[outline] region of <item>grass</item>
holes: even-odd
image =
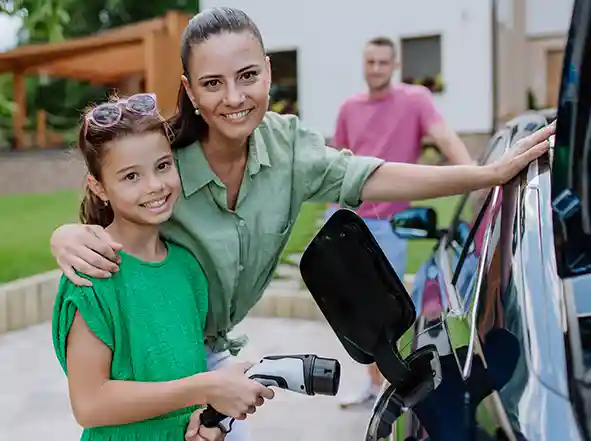
[[[58,225],[70,222],[76,222],[80,196],[77,191],[62,191],[49,194],[27,195],[8,195],[0,196],[0,205],[4,214],[0,218],[0,283],[58,268],[50,252],[49,241],[51,234]],[[326,205],[317,203],[308,203],[303,206],[289,241],[281,257],[282,263],[290,263],[289,256],[302,252],[318,230],[318,219],[321,219]],[[415,273],[429,253],[435,241],[429,240],[414,240],[409,242],[407,273]],[[433,206],[438,212],[440,224],[449,222],[456,203],[455,197],[416,203],[422,206]]]
[[[409,240],[407,264],[407,274],[415,274],[431,252],[436,242],[435,240],[419,239]],[[412,204],[415,206],[433,207],[437,213],[438,221],[438,226],[444,226],[450,223],[455,212],[458,203],[461,197],[456,196],[452,197],[442,198],[422,201]]]
[[[282,256],[282,263],[293,264],[290,260],[289,256],[302,253],[319,228],[317,222],[322,216],[326,207],[324,204],[312,203],[304,204],[304,205],[295,225],[289,242]],[[409,240],[407,268],[407,273],[414,274],[427,257],[435,244],[435,240],[421,240]],[[428,206],[432,207],[437,211],[439,225],[445,225],[450,222],[459,199],[458,197],[450,197],[423,201],[412,204],[416,206]]]
[[[62,191],[57,193],[47,194],[23,195],[6,195],[0,196],[0,204],[3,213],[0,217],[0,283],[55,269],[57,266],[50,252],[49,241],[51,234],[55,228],[62,224],[76,221],[80,195],[75,191]]]
[[[80,195],[77,191],[62,191],[57,193],[26,195],[0,195],[0,204],[7,215],[0,216],[0,284],[20,278],[55,269],[57,265],[50,251],[49,242],[52,232],[60,225],[70,222],[77,222],[77,217]],[[321,217],[324,210],[324,204],[305,204],[300,214],[289,241],[282,255],[282,261],[287,262],[290,255],[302,252],[313,237],[317,230],[317,220]]]
[[[305,203],[302,208],[295,224],[288,242],[282,254],[281,263],[296,265],[290,260],[290,256],[302,253],[319,229],[318,224],[318,220],[322,218],[323,214],[326,209],[326,204],[320,203]]]

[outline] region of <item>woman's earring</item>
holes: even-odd
[[[198,116],[200,115],[200,111],[197,107],[195,110],[195,115]]]
[[[108,207],[109,206],[109,202],[110,201],[106,200],[104,202],[105,207]]]

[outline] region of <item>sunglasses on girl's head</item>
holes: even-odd
[[[143,93],[133,95],[126,99],[119,100],[115,102],[105,103],[98,106],[91,110],[86,116],[86,122],[90,121],[96,125],[103,128],[114,126],[121,120],[123,112],[122,108],[124,107],[128,110],[137,114],[149,116],[157,114],[157,104],[155,94]]]

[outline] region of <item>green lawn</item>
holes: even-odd
[[[49,248],[49,239],[52,232],[56,227],[64,223],[76,221],[80,195],[73,191],[64,191],[53,194],[39,195],[6,195],[0,196],[0,204],[3,213],[0,217],[0,283],[54,269],[56,265]]]
[[[296,264],[290,260],[290,256],[297,254],[301,254],[317,232],[318,230],[318,220],[322,218],[327,205],[320,203],[308,203],[304,204],[295,224],[287,245],[282,254],[281,263]]]
[[[443,226],[448,225],[451,221],[453,215],[461,197],[455,195],[454,197],[442,198],[422,201],[412,204],[415,206],[422,206],[431,207],[436,210],[438,217],[438,225]],[[407,268],[407,273],[414,274],[430,253],[435,244],[435,240],[414,239],[409,241]]]
[[[316,219],[318,219],[322,216],[326,206],[322,204],[309,203],[304,205],[293,231],[292,235],[281,260],[285,263],[290,263],[289,259],[289,255],[302,253],[309,242],[318,230]],[[435,240],[424,240],[411,240],[409,244],[408,255],[407,273],[415,273],[426,258],[435,244]],[[434,208],[438,212],[439,225],[445,225],[449,223],[453,214],[459,197],[450,197],[423,201],[412,204],[416,206],[429,206]]]
[[[49,239],[52,232],[59,225],[69,222],[76,222],[80,195],[75,191],[64,191],[55,193],[40,195],[10,195],[0,196],[0,205],[4,214],[0,218],[0,283],[54,269],[56,265],[49,249]],[[290,255],[301,253],[318,230],[317,219],[321,218],[325,209],[325,204],[308,203],[304,205],[282,257],[282,262],[287,262]],[[425,259],[433,245],[433,241],[419,240],[410,242],[407,272],[414,273]],[[455,198],[438,199],[415,204],[432,206],[438,211],[440,222],[444,224],[449,221],[455,205]]]

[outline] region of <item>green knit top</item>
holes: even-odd
[[[81,314],[90,329],[113,353],[110,379],[147,382],[157,382],[179,379],[207,370],[204,336],[204,328],[208,305],[208,284],[202,269],[191,253],[177,245],[167,242],[168,253],[166,259],[156,263],[142,261],[124,252],[120,252],[121,258],[120,270],[108,279],[91,279],[93,287],[78,287],[62,276],[53,314],[53,343],[58,360],[67,376],[66,347],[67,337],[77,309]],[[109,426],[84,429],[81,440],[97,441],[157,441],[182,441],[191,413],[197,408],[186,408],[146,421],[119,426]]]

